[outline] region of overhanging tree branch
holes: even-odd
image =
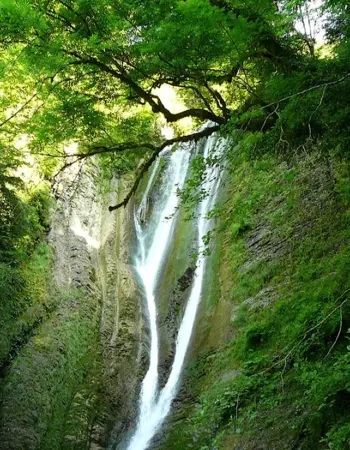
[[[177,143],[195,142],[205,137],[209,136],[220,129],[220,126],[217,125],[192,134],[183,136],[168,140],[164,142],[159,146],[154,148],[152,155],[145,161],[141,167],[138,175],[135,180],[133,185],[128,193],[124,199],[119,203],[113,206],[109,206],[109,211],[113,211],[122,207],[126,207],[132,197],[136,191],[144,175],[152,165],[158,156],[166,147],[171,146]]]
[[[69,167],[87,158],[105,153],[116,153],[125,151],[130,150],[145,149],[156,150],[156,147],[153,145],[148,143],[144,143],[124,142],[126,143],[117,144],[109,147],[105,146],[92,146],[88,152],[73,155],[65,154],[53,155],[51,154],[37,153],[37,155],[54,157],[59,158],[65,159],[65,160],[69,159],[58,171],[53,178],[56,179],[59,174]]]
[[[36,98],[38,94],[36,93],[34,93],[25,103],[10,116],[2,122],[0,124],[0,128],[17,116],[20,112],[24,110],[29,103],[35,98]]]
[[[209,136],[220,129],[219,124],[188,135],[176,137],[165,141],[158,146],[148,143],[125,142],[116,144],[112,146],[99,145],[90,147],[89,151],[73,155],[63,154],[59,155],[41,154],[43,156],[55,157],[64,159],[67,161],[57,172],[52,179],[56,180],[59,174],[61,173],[69,167],[90,157],[107,153],[117,153],[132,150],[144,149],[151,150],[152,152],[151,156],[142,164],[138,175],[132,187],[122,202],[114,206],[110,206],[109,209],[111,211],[127,206],[128,202],[136,191],[138,186],[144,175],[151,166],[157,157],[166,147],[170,147],[177,143],[195,142],[203,138]]]
[[[210,111],[199,108],[191,108],[178,113],[173,113],[166,108],[159,97],[148,92],[135,82],[119,62],[113,59],[112,63],[116,68],[113,67],[93,57],[86,58],[74,52],[69,52],[70,55],[77,59],[76,64],[89,64],[98,67],[103,71],[118,79],[123,83],[130,87],[138,96],[151,106],[153,112],[162,114],[168,122],[173,123],[187,117],[195,117],[204,121],[211,121],[220,124],[225,124],[225,118],[217,115]]]
[[[287,96],[279,100],[275,101],[263,106],[262,109],[266,109],[270,107],[279,103],[281,103],[290,99],[304,94],[316,89],[324,88],[326,87],[335,85],[341,83],[350,77],[350,73],[348,73],[341,77],[340,79],[322,83],[317,85],[311,86],[311,87],[295,93]]]

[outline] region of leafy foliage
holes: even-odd
[[[308,8],[309,1],[235,0],[127,0],[1,0],[0,7],[0,245],[1,367],[7,367],[37,328],[32,351],[27,346],[12,366],[10,389],[20,385],[19,395],[12,402],[20,408],[25,404],[23,420],[35,423],[35,414],[25,417],[39,403],[43,410],[33,446],[62,449],[62,423],[67,405],[92,364],[87,343],[96,336],[96,313],[78,296],[67,300],[72,316],[63,322],[59,314],[52,318],[53,332],[41,327],[57,306],[64,316],[63,299],[50,295],[51,253],[44,241],[49,222],[50,198],[48,180],[56,179],[61,169],[97,154],[103,179],[128,175],[137,183],[167,143],[185,142],[175,126],[176,138],[166,142],[160,131],[166,120],[170,125],[190,117],[192,129],[207,120],[220,125],[222,134],[231,142],[222,160],[195,157],[191,176],[182,195],[183,205],[190,217],[205,194],[200,188],[208,165],[221,164],[226,167],[228,192],[226,204],[210,213],[221,220],[222,249],[213,256],[224,255],[225,271],[218,260],[211,267],[226,273],[230,301],[235,304],[234,338],[197,362],[193,372],[198,409],[188,407],[189,421],[173,430],[171,448],[233,448],[242,444],[256,448],[257,436],[273,447],[283,440],[289,448],[347,448],[349,443],[349,356],[348,347],[349,309],[348,296],[349,180],[349,56],[349,6],[346,0],[327,0],[322,8],[326,18],[326,42],[320,50],[310,34],[297,32],[294,25]],[[29,372],[44,389],[43,395],[28,395],[26,384],[20,384],[15,370],[23,365],[33,367]],[[172,111],[156,90],[165,84],[173,88],[185,106],[181,112]],[[38,187],[30,183],[20,171],[30,163],[40,172]],[[35,366],[43,354],[47,364],[42,371]],[[47,422],[51,424],[47,435],[41,431]],[[255,241],[262,242],[262,249],[253,250]],[[21,138],[26,138],[26,146],[17,145]],[[78,146],[70,154],[69,145]],[[55,411],[51,391],[58,407]]]
[[[349,303],[348,256],[349,252],[348,193],[345,183],[338,185],[340,179],[349,179],[342,160],[333,155],[332,165],[315,149],[308,155],[299,156],[286,164],[281,156],[262,155],[253,159],[236,147],[227,154],[232,172],[227,208],[222,214],[222,260],[218,262],[217,276],[221,273],[222,292],[217,294],[217,309],[223,301],[228,289],[234,313],[234,319],[230,333],[234,332],[234,338],[202,355],[189,371],[189,380],[187,388],[191,390],[193,401],[187,405],[186,419],[175,422],[164,444],[165,449],[170,441],[174,449],[187,448],[255,448],[261,440],[271,448],[282,443],[287,447],[347,449],[350,440],[348,399],[349,393]]]

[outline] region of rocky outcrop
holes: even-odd
[[[175,355],[177,334],[181,322],[187,299],[188,299],[193,279],[195,275],[195,267],[188,267],[182,276],[178,279],[176,287],[173,290],[170,295],[169,300],[168,312],[165,318],[161,324],[162,333],[167,337],[169,349],[162,363],[160,375],[160,386],[164,385],[171,368],[172,363]]]
[[[5,380],[0,448],[8,450],[31,449],[67,449],[90,448],[96,450],[106,448],[109,443],[115,443],[134,419],[139,386],[142,349],[141,345],[142,321],[140,295],[134,279],[131,263],[130,251],[132,239],[132,229],[129,209],[118,210],[112,213],[108,212],[108,205],[116,203],[120,192],[128,188],[128,180],[111,180],[107,189],[102,187],[99,171],[92,161],[79,169],[68,171],[56,190],[56,201],[53,208],[49,241],[54,250],[53,272],[54,286],[53,290],[57,296],[57,308],[49,319],[38,328],[37,333],[24,348]]]
[[[108,205],[118,202],[118,192],[128,188],[126,180],[111,180],[108,190],[104,192],[99,189],[96,170],[85,171],[73,196],[68,196],[59,201],[53,220],[53,227],[50,234],[52,242],[56,250],[55,275],[58,284],[62,285],[73,284],[84,289],[89,293],[94,293],[99,302],[100,314],[99,341],[102,361],[98,409],[90,430],[90,448],[105,448],[107,441],[115,442],[129,426],[135,416],[139,376],[138,372],[141,358],[141,340],[142,320],[138,289],[134,280],[130,257],[131,239],[130,209],[124,209],[113,212],[108,212]]]
[[[137,285],[132,267],[130,254],[132,239],[131,208],[116,211],[111,214],[108,210],[108,204],[115,204],[118,200],[116,193],[122,187],[115,180],[111,195],[101,203],[102,210],[101,243],[98,253],[98,267],[96,273],[96,282],[101,288],[101,313],[100,334],[104,365],[104,379],[102,397],[110,407],[105,411],[106,417],[97,420],[94,430],[94,436],[100,434],[100,442],[103,435],[97,431],[103,427],[103,423],[109,424],[108,441],[117,445],[119,441],[135,419],[140,381],[142,374],[142,361],[143,349],[141,344],[143,331],[141,294]],[[125,181],[123,187],[127,189]]]

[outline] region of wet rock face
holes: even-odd
[[[97,172],[86,170],[79,180],[77,188],[73,192],[61,186],[62,191],[52,215],[51,228],[49,235],[49,240],[55,251],[55,258],[53,274],[58,286],[63,287],[73,286],[85,288],[89,293],[94,289],[93,270],[97,265],[97,253],[101,223],[100,204],[101,199],[96,184]]]
[[[183,292],[191,285],[196,268],[197,267],[188,267],[183,275],[179,278],[178,283],[178,290],[181,292]]]
[[[98,171],[86,164],[84,172],[72,168],[62,181],[55,193],[57,200],[53,208],[48,240],[54,251],[53,267],[50,276],[52,283],[48,283],[46,296],[54,298],[55,304],[46,316],[38,323],[34,333],[30,335],[9,368],[3,383],[1,396],[2,410],[0,421],[0,448],[6,450],[54,448],[51,442],[55,441],[55,448],[85,448],[89,439],[89,426],[97,402],[95,386],[101,382],[93,372],[90,357],[98,346],[97,330],[100,311],[100,289],[96,281],[94,274],[98,265],[98,252],[101,224],[101,202],[104,196],[99,192],[97,179]],[[64,422],[61,414],[64,409]]]
[[[262,308],[266,308],[270,306],[273,302],[279,298],[279,289],[288,283],[282,283],[273,286],[269,286],[263,289],[254,297],[250,297],[245,300],[244,304],[248,306],[249,310],[256,310]]]
[[[182,317],[190,291],[190,289],[195,273],[196,267],[188,267],[182,276],[178,279],[176,287],[173,290],[170,296],[168,313],[164,320],[160,326],[165,334],[168,340],[169,349],[168,353],[165,357],[160,370],[160,386],[164,385],[169,374],[175,353],[177,334]]]
[[[129,209],[118,210],[111,213],[108,209],[108,205],[117,203],[121,181],[112,180],[109,188],[110,192],[102,192],[99,188],[98,170],[86,168],[80,177],[78,186],[73,193],[63,187],[53,215],[50,240],[55,250],[54,276],[58,286],[65,287],[74,286],[84,290],[98,306],[100,312],[99,343],[102,365],[99,369],[99,378],[90,381],[100,385],[100,393],[95,403],[89,401],[94,419],[86,431],[90,436],[90,449],[106,448],[107,442],[117,443],[118,439],[135,419],[139,386],[142,354],[142,320],[140,296],[130,263],[132,216]]]

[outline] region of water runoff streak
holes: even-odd
[[[182,321],[178,333],[175,354],[169,377],[163,389],[158,390],[158,343],[157,314],[155,300],[155,291],[158,278],[161,274],[162,264],[171,239],[174,226],[174,218],[173,214],[178,203],[177,189],[183,187],[189,166],[190,158],[189,147],[180,147],[171,153],[164,178],[165,184],[157,208],[156,218],[150,219],[149,229],[145,231],[141,221],[144,216],[148,196],[158,169],[158,162],[154,167],[143,198],[138,209],[135,214],[135,225],[140,251],[140,255],[136,263],[136,269],[144,285],[148,311],[151,343],[149,368],[143,381],[141,389],[138,420],[136,430],[129,443],[126,450],[146,450],[152,439],[159,429],[169,412],[176,393],[186,354],[189,345],[198,307],[200,301],[206,262],[201,253],[204,249],[202,238],[211,230],[211,221],[207,219],[208,212],[214,207],[220,177],[218,165],[207,169],[206,180],[201,188],[209,194],[201,201],[196,225],[197,233],[197,247],[199,255],[195,277]],[[218,137],[214,135],[207,139],[203,155],[207,158],[216,145],[218,153],[222,144],[217,145]]]

